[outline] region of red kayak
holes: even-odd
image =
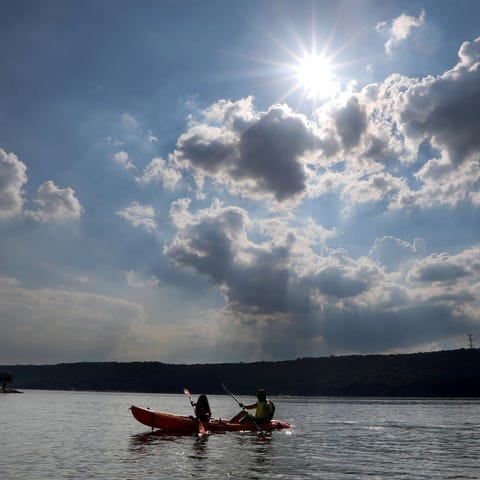
[[[132,413],[136,420],[143,424],[152,428],[156,428],[173,433],[184,434],[195,433],[199,433],[199,425],[197,420],[193,417],[186,416],[156,411],[135,406],[131,406]],[[231,422],[227,420],[215,419],[208,422],[204,422],[205,429],[210,432],[250,431],[256,431],[257,427],[253,422],[247,421],[243,423],[235,422]],[[290,428],[290,424],[276,420],[272,420],[268,423],[258,425],[264,431],[269,431]]]

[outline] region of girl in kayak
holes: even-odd
[[[253,404],[249,405],[239,404],[244,409],[256,409],[255,416],[253,417],[254,421],[258,424],[264,423],[268,423],[272,420],[275,410],[275,406],[272,401],[268,400],[266,390],[260,389],[257,394],[257,399],[258,401]],[[248,421],[249,417],[252,417],[245,411],[243,410],[234,417],[229,421],[232,422],[238,421],[241,423]]]
[[[197,418],[203,422],[209,422],[211,417],[211,412],[208,399],[205,394],[201,394],[198,398],[196,403],[194,403],[195,413]]]

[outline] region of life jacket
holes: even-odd
[[[271,420],[273,417],[275,410],[275,406],[272,401],[268,400],[267,400],[263,402],[257,402],[255,417],[258,418]]]

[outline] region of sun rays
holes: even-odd
[[[297,81],[296,88],[302,88],[306,97],[313,99],[320,100],[333,97],[340,91],[340,84],[339,80],[335,78],[333,71],[333,66],[328,58],[320,54],[313,53],[305,56],[299,60],[298,65],[294,66],[294,70]]]
[[[260,56],[259,51],[255,55],[235,54],[236,57],[256,63],[256,68],[244,70],[243,74],[248,77],[255,78],[259,85],[272,86],[272,91],[277,92],[277,101],[296,104],[308,102],[314,106],[333,98],[340,94],[345,80],[341,74],[341,68],[353,62],[341,61],[339,57],[346,45],[332,49],[333,30],[326,37],[316,33],[316,26],[312,24],[310,39],[306,40],[299,32],[298,27],[290,24],[281,38],[266,30],[260,31],[277,49],[270,50],[271,55]],[[263,68],[258,67],[263,64]]]

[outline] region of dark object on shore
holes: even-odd
[[[8,388],[7,389],[7,384],[12,382],[13,380],[12,374],[8,372],[2,371],[4,372],[0,372],[0,385],[1,383],[0,393],[23,393],[14,389]]]

